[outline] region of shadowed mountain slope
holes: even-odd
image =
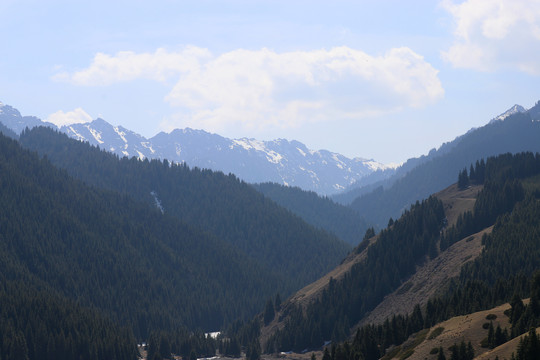
[[[257,262],[270,274],[274,274],[283,280],[274,291],[287,294],[320,276],[336,265],[351,247],[347,244],[323,231],[316,229],[265,197],[247,184],[240,181],[234,176],[208,170],[191,169],[184,165],[176,165],[155,160],[121,159],[114,155],[84,143],[70,139],[65,135],[46,128],[35,128],[21,134],[20,142],[25,146],[36,151],[57,166],[65,169],[69,173],[91,185],[120,192],[159,208],[167,215],[204,230],[227,242],[246,256]]]

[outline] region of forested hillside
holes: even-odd
[[[265,197],[250,186],[231,175],[179,165],[164,162],[122,158],[83,143],[70,139],[64,135],[47,128],[36,128],[21,134],[20,142],[26,147],[36,151],[57,166],[64,168],[67,172],[91,185],[117,191],[150,204],[158,205],[166,215],[174,217],[211,233],[227,242],[266,269],[267,273],[279,276],[281,280],[275,291],[287,294],[320,276],[337,264],[351,248],[345,242],[311,226]]]
[[[52,166],[49,162],[22,148],[14,141],[0,135],[0,183],[2,189],[0,223],[0,273],[3,279],[34,289],[41,289],[72,300],[81,306],[94,308],[114,321],[130,328],[138,339],[147,339],[151,330],[171,331],[184,326],[194,329],[217,330],[225,323],[252,315],[281,286],[282,278],[268,271],[229,244],[182,222],[175,217],[163,214],[155,206],[136,201],[125,195],[89,187]]]
[[[321,197],[314,192],[305,191],[297,187],[290,187],[274,183],[264,183],[253,185],[257,190],[280,205],[286,208],[299,216],[311,225],[325,230],[336,235],[341,239],[354,246],[358,245],[369,226],[358,214],[349,208],[334,202],[329,197]]]
[[[407,280],[417,266],[438,256],[457,241],[467,241],[467,237],[481,229],[494,224],[492,233],[482,239],[484,250],[480,256],[463,266],[460,275],[439,291],[440,295],[429,300],[424,307],[416,306],[412,313],[396,315],[380,325],[369,325],[359,328],[351,342],[335,348],[327,355],[333,359],[355,359],[359,356],[368,359],[379,359],[391,345],[399,345],[412,334],[453,316],[491,308],[506,302],[512,302],[511,328],[505,330],[507,339],[525,332],[532,326],[540,326],[540,276],[533,278],[533,274],[540,269],[539,217],[540,213],[540,154],[523,153],[515,155],[507,154],[474,163],[467,172],[462,170],[458,177],[464,189],[469,183],[484,184],[472,211],[462,214],[455,225],[446,228],[441,203],[433,198],[412,206],[401,218],[390,224],[366,250],[366,260],[352,268],[349,274],[338,280],[331,280],[322,295],[303,309],[293,304],[284,304],[279,313],[283,327],[268,340],[266,350],[270,352],[318,348],[327,340],[340,341],[352,336],[350,331],[365,312],[373,308],[382,297]],[[496,346],[506,338],[502,336],[486,340],[486,346]],[[526,308],[519,299],[531,296],[531,304]],[[372,277],[378,281],[370,283]]]
[[[415,266],[423,261],[428,254],[436,255],[436,243],[443,224],[444,214],[442,203],[433,197],[415,205],[390,227],[379,234],[378,240],[367,249],[366,260],[353,266],[349,273],[339,281],[331,279],[321,297],[310,303],[304,311],[295,305],[286,310],[288,318],[283,329],[279,331],[267,342],[266,350],[271,352],[292,350],[299,351],[303,349],[320,347],[327,340],[338,341],[345,340],[349,335],[350,328],[356,324],[366,312],[374,308],[384,296],[395,289],[415,271]]]
[[[405,174],[399,170],[400,178],[394,181],[391,186],[380,187],[355,199],[350,206],[369,222],[381,228],[385,227],[390,217],[396,218],[415,201],[420,200],[448,186],[456,181],[456,174],[464,168],[481,159],[507,152],[516,153],[527,151],[540,152],[540,122],[531,120],[537,117],[532,117],[536,112],[536,106],[527,113],[520,113],[510,116],[503,121],[495,121],[483,127],[474,130],[448,144],[429,160],[411,169]]]
[[[135,339],[129,329],[121,327],[97,311],[81,307],[74,302],[58,296],[51,291],[38,290],[20,279],[16,280],[10,280],[0,274],[0,358],[8,360],[14,360],[25,359],[29,360],[48,359],[90,359],[103,358],[123,360],[134,360],[138,357]],[[8,253],[1,253],[1,262],[13,262]]]
[[[18,135],[10,129],[6,127],[3,123],[0,122],[0,133],[2,133],[4,135],[13,139],[18,139]]]

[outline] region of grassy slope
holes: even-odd
[[[463,341],[468,342],[470,341],[474,349],[475,357],[487,352],[489,349],[480,347],[481,341],[488,336],[488,330],[483,328],[483,324],[490,321],[485,319],[488,314],[494,314],[498,317],[492,322],[495,329],[499,324],[502,329],[510,327],[509,323],[509,319],[503,312],[511,307],[508,303],[492,309],[455,317],[434,326],[429,330],[428,334],[440,327],[444,328],[443,332],[432,340],[427,335],[425,340],[414,348],[414,353],[407,359],[437,359],[437,354],[430,354],[431,349],[442,347],[447,358],[450,358],[451,352],[447,349],[455,344],[459,344]],[[406,343],[402,345],[402,349],[406,348],[408,343],[413,343],[413,336]],[[394,358],[400,358],[399,352]]]
[[[502,360],[503,359],[510,359],[513,352],[515,353],[518,345],[522,337],[523,337],[527,334],[524,334],[520,336],[513,339],[506,343],[501,345],[494,349],[486,352],[477,356],[477,359],[485,360],[490,359],[494,359],[497,357]],[[538,335],[540,332],[540,328],[535,329]]]

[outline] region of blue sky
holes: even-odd
[[[149,137],[159,132],[186,127],[205,130],[233,138],[246,137],[268,140],[278,138],[299,140],[312,149],[327,149],[352,157],[372,158],[385,163],[402,161],[425,153],[474,127],[481,126],[516,103],[531,108],[540,98],[540,0],[399,1],[395,0],[363,1],[121,1],[55,1],[0,0],[0,101],[18,108],[25,115],[34,115],[57,123],[82,122],[100,117]]]

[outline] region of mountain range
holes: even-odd
[[[44,122],[33,116],[22,116],[18,110],[10,106],[0,103],[0,122],[18,134],[27,127],[44,126],[55,128],[77,140],[84,141],[122,157],[136,157],[140,159],[164,159],[177,163],[185,163],[191,166],[234,174],[248,183],[274,182],[289,186],[295,186],[324,195],[333,194],[343,190],[360,179],[377,170],[392,170],[395,166],[387,166],[376,161],[359,158],[351,159],[343,155],[325,150],[312,151],[300,142],[282,139],[263,141],[248,138],[230,139],[201,130],[185,129],[178,129],[168,133],[161,132],[149,139],[121,126],[114,126],[100,118],[88,123],[67,125],[59,128],[52,123]]]

